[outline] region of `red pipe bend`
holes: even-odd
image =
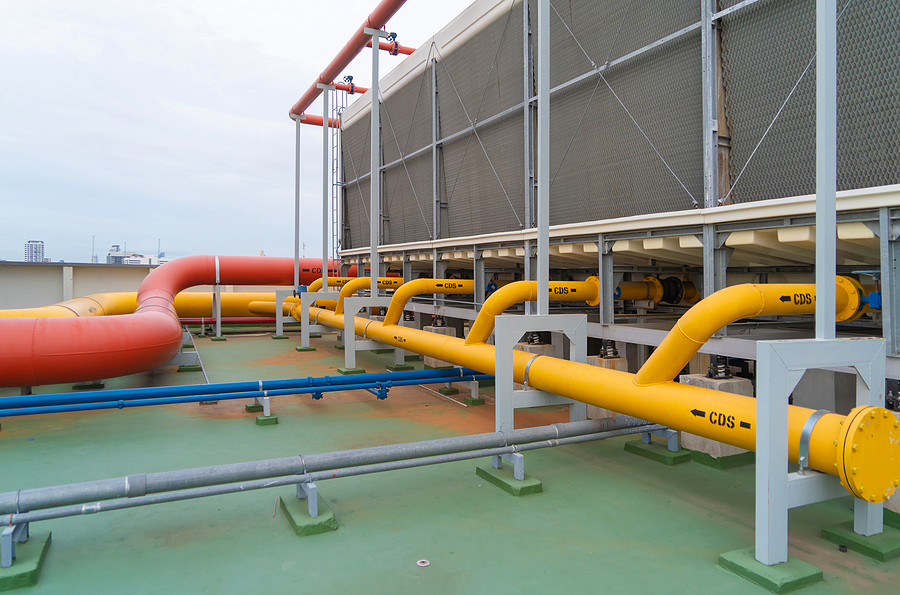
[[[138,306],[134,314],[81,318],[0,319],[0,387],[44,385],[95,380],[133,374],[153,369],[169,362],[181,348],[182,328],[174,308],[174,295],[191,286],[216,283],[216,256],[191,256],[176,259],[153,270],[144,280],[138,292]],[[293,285],[294,259],[288,258],[219,256],[219,284],[234,285]],[[301,283],[307,283],[319,277],[320,273],[301,273]],[[303,266],[315,261],[321,267],[321,260],[304,259]]]

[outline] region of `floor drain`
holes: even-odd
[[[423,560],[419,560],[416,562],[417,566],[422,567],[427,567],[430,565],[430,561],[425,559],[421,559]]]

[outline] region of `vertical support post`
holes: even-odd
[[[324,291],[328,287],[329,261],[329,234],[330,218],[329,214],[330,186],[330,148],[329,144],[331,129],[329,123],[330,119],[329,102],[329,92],[336,88],[332,85],[318,83],[317,87],[322,90],[323,104],[323,139],[322,190],[322,286]]]
[[[382,222],[380,194],[381,190],[381,144],[379,86],[379,46],[381,37],[388,37],[388,33],[378,29],[365,28],[364,33],[372,36],[372,82],[370,87],[371,99],[370,194],[370,289],[372,298],[378,296],[377,280],[379,271],[378,248]]]
[[[703,208],[711,208],[717,206],[718,196],[718,160],[717,83],[717,56],[716,23],[713,17],[716,0],[702,0],[701,14],[702,80],[703,106],[704,198]]]
[[[897,321],[900,317],[900,298],[897,273],[898,251],[898,245],[893,235],[893,225],[891,219],[891,211],[889,207],[881,207],[879,212],[880,268],[881,272],[882,314],[883,337],[886,343],[886,352],[888,356],[895,356],[900,348],[900,326]]]
[[[402,272],[404,284],[412,280],[412,266],[410,258],[408,254],[404,254],[403,257],[402,268]]]
[[[439,129],[438,98],[436,68],[436,58],[431,58],[432,110],[432,203],[433,207],[432,240],[436,240],[441,237],[441,204],[438,147]]]
[[[473,267],[474,292],[474,302],[477,308],[481,306],[484,302],[486,289],[485,266],[483,256],[483,251],[477,248],[474,250]],[[477,398],[477,395],[472,396]]]
[[[755,557],[760,563],[770,566],[788,561],[788,478],[786,467],[788,459],[788,402],[783,390],[784,376],[787,372],[781,360],[769,344],[760,341],[757,345],[757,364],[756,473],[755,516],[757,520],[755,538]]]
[[[550,165],[549,161],[550,141],[550,0],[538,0],[538,85],[537,166],[538,170],[537,215],[537,314],[544,317],[549,314],[549,215]]]
[[[837,109],[836,86],[837,61],[836,0],[817,0],[816,17],[817,70],[816,79],[816,303],[815,327],[817,339],[835,339],[836,263],[836,115]]]
[[[216,321],[216,337],[221,339],[221,302],[220,279],[220,265],[218,256],[215,256],[215,279],[214,314]]]
[[[856,385],[856,407],[866,406],[885,407],[885,344],[882,349],[872,361],[869,366],[857,366]],[[882,502],[874,503],[858,498],[854,498],[854,533],[865,536],[872,536],[883,532],[884,505]]]
[[[598,235],[598,264],[600,295],[600,309],[601,325],[608,325],[613,324],[614,320],[614,299],[615,289],[617,285],[614,280],[613,263],[613,257],[611,249],[603,234]]]
[[[299,293],[299,283],[300,231],[300,165],[301,137],[301,116],[292,116],[295,121],[295,192],[294,215],[294,280],[293,278],[294,291]]]

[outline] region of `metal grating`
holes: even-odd
[[[814,63],[748,165],[748,159],[815,52],[815,2],[807,0],[794,2],[762,2],[723,19],[722,54],[728,130],[731,136],[731,184],[747,165],[730,198],[736,203],[815,193],[815,67]],[[867,2],[852,0],[838,23],[838,80],[837,185],[839,190],[900,183],[900,151],[896,137],[900,126],[900,46],[896,33],[900,28],[900,6],[895,2]],[[846,0],[838,0],[839,10],[847,4]],[[728,0],[722,8],[735,4],[735,0]]]
[[[384,199],[384,214],[386,218],[382,243],[387,244],[403,243],[430,239],[433,213],[432,200],[432,156],[430,151],[425,154],[408,161],[405,168],[401,166],[391,168],[385,172],[383,193]]]

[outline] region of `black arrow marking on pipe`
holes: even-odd
[[[789,296],[782,296],[778,299],[782,302],[789,302],[791,301],[791,297]]]
[[[705,417],[707,412],[695,409],[694,409],[690,411],[694,416],[699,417]]]
[[[740,422],[740,427],[743,428],[747,429],[751,429],[751,424],[748,422],[742,422],[744,421]]]

